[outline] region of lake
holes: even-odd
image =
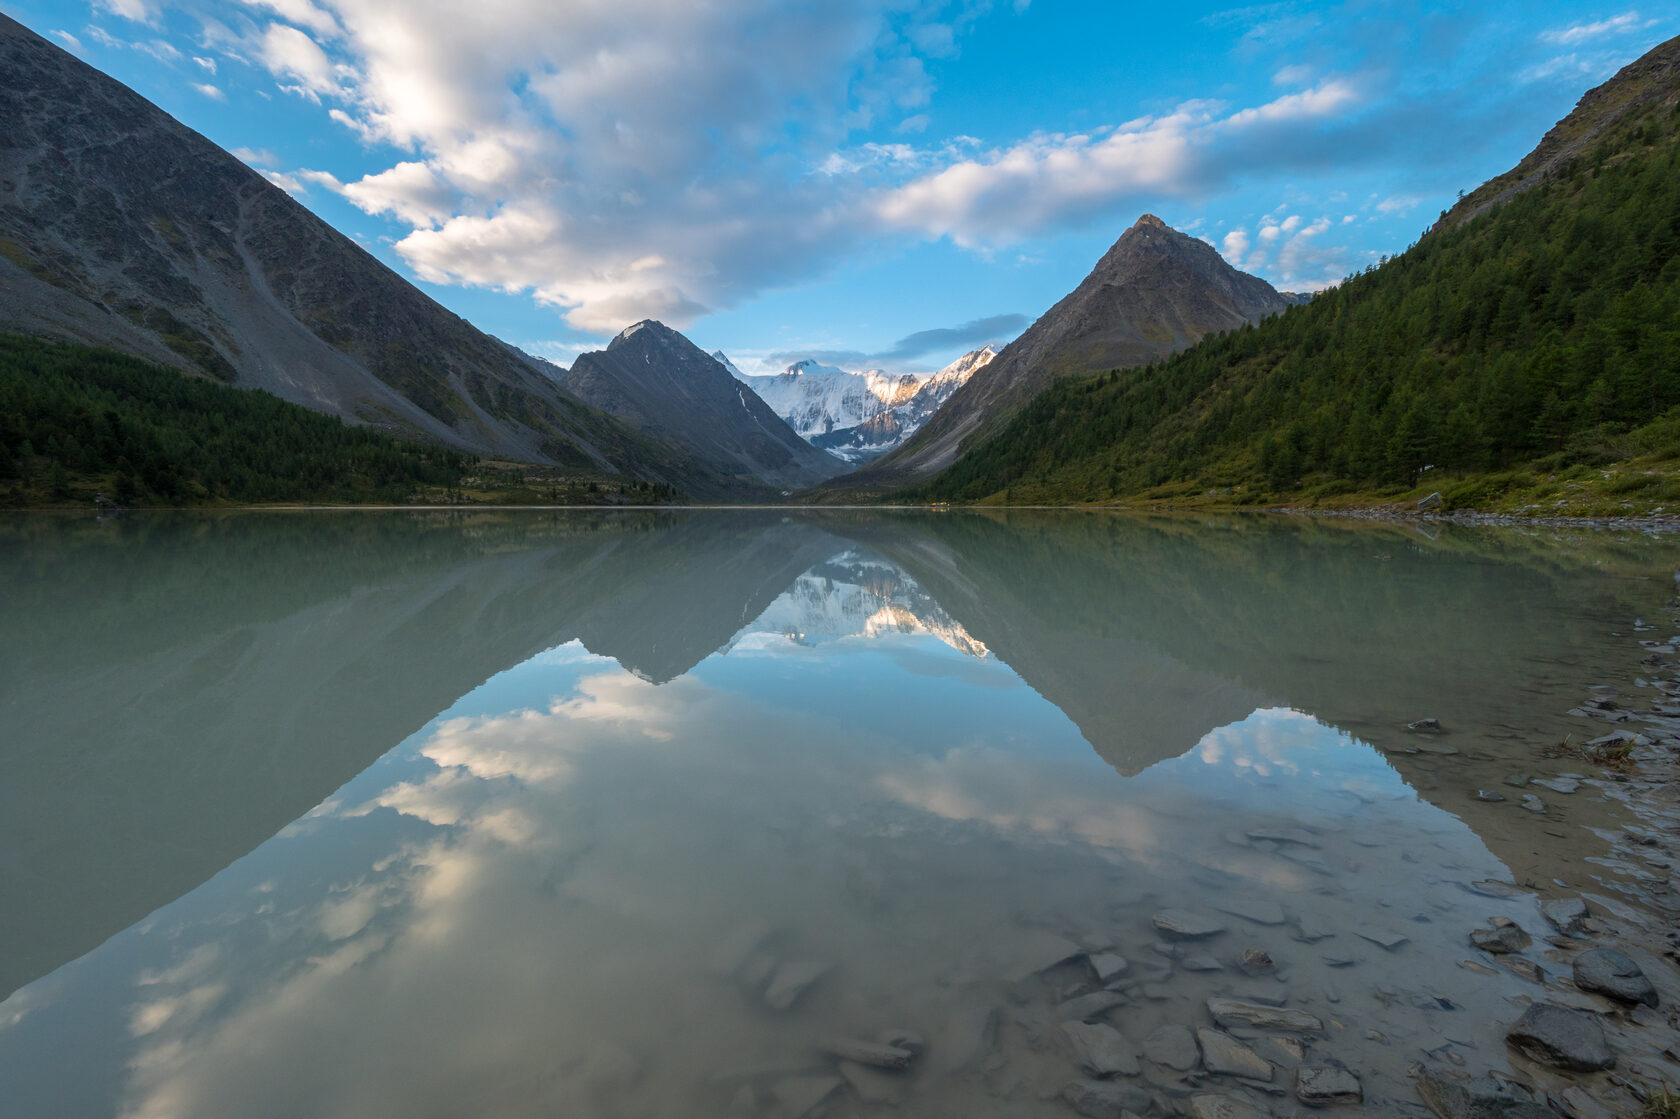
[[[1540,901],[1578,894],[1637,918],[1652,874],[1611,852],[1611,837],[1641,822],[1605,771],[1562,750],[1609,729],[1575,710],[1593,696],[1639,692],[1645,646],[1669,637],[1680,541],[1641,534],[1342,523],[1280,517],[674,510],[607,512],[334,512],[0,520],[0,762],[0,1078],[8,1116],[1069,1116],[1114,1104],[1171,1115],[1200,1092],[1292,1112],[1291,1069],[1304,1062],[1345,1066],[1373,1113],[1421,1114],[1409,1068],[1511,1069],[1503,1031],[1538,990],[1520,959],[1549,969]],[[1495,917],[1520,923],[1535,945],[1496,960],[1466,938]],[[1293,1023],[1232,1020],[1213,1038],[1212,998],[1303,1015]],[[1095,1069],[1114,1074],[1096,1103],[1065,1087]]]

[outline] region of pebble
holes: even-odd
[[[1250,1001],[1227,998],[1211,998],[1205,1001],[1209,1013],[1220,1026],[1247,1026],[1265,1029],[1278,1029],[1299,1032],[1323,1032],[1322,1019],[1303,1011],[1268,1006]]]
[[[1334,1065],[1316,1064],[1301,1066],[1296,1072],[1295,1095],[1300,1101],[1310,1106],[1354,1105],[1363,1102],[1362,1087],[1357,1077],[1346,1069]]]
[[[1085,1071],[1098,1078],[1139,1075],[1141,1068],[1136,1047],[1115,1029],[1107,1025],[1066,1022],[1061,1027],[1063,1035],[1074,1055],[1076,1061]]]
[[[1188,1028],[1177,1025],[1164,1025],[1153,1031],[1144,1041],[1144,1055],[1152,1062],[1180,1071],[1188,1071],[1194,1068],[1199,1060],[1199,1050],[1195,1039]]]
[[[1244,967],[1256,971],[1271,970],[1274,962],[1268,953],[1261,949],[1255,948],[1249,948],[1244,951],[1242,963]]]
[[[1533,784],[1563,795],[1572,794],[1580,788],[1581,783],[1578,779],[1560,776],[1555,778],[1535,780]]]
[[[1185,909],[1169,909],[1156,913],[1153,917],[1153,923],[1160,932],[1173,939],[1199,939],[1223,933],[1227,927],[1216,917],[1207,913]]]
[[[1541,907],[1543,916],[1561,933],[1570,936],[1579,936],[1583,931],[1583,923],[1589,914],[1585,902],[1578,898],[1558,898],[1543,903]]]
[[[1484,789],[1477,789],[1474,795],[1475,799],[1486,802],[1502,802],[1508,799],[1496,791]]]
[[[1510,775],[1504,778],[1502,783],[1508,786],[1519,788],[1526,787],[1532,779],[1528,774],[1519,773]]]
[[[1611,949],[1594,949],[1578,954],[1573,963],[1573,979],[1578,988],[1599,993],[1626,1003],[1640,1003],[1655,1008],[1659,1001],[1657,991],[1635,961],[1622,953]]]
[[[1559,1068],[1577,1071],[1595,1071],[1613,1067],[1616,1059],[1609,1047],[1601,1024],[1592,1014],[1547,1003],[1538,1003],[1530,1006],[1507,1034],[1507,1040],[1514,1047],[1536,1061]]]
[[[1544,814],[1548,811],[1544,802],[1539,796],[1532,794],[1524,794],[1521,799],[1521,806],[1528,811],[1538,814]]]
[[[1201,1028],[1195,1032],[1204,1064],[1210,1073],[1235,1076],[1261,1081],[1271,1081],[1273,1077],[1272,1065],[1237,1040],[1219,1031]]]
[[[1429,717],[1410,722],[1406,725],[1407,729],[1415,733],[1421,733],[1438,734],[1442,733],[1442,728],[1437,718]]]

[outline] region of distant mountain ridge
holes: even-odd
[[[654,320],[644,320],[622,331],[604,350],[581,354],[560,380],[563,388],[648,436],[674,444],[714,474],[724,486],[800,489],[833,476],[845,468],[839,460],[806,442],[789,425],[715,359],[678,332]]]
[[[1154,215],[1145,214],[1115,242],[1086,278],[954,394],[944,408],[902,446],[846,479],[845,485],[886,489],[930,476],[954,462],[972,435],[1001,423],[1057,378],[1078,373],[1142,365],[1187,348],[1204,336],[1257,321],[1285,310],[1292,302],[1261,279],[1233,268],[1209,244],[1172,229]]]
[[[970,352],[932,375],[890,374],[877,370],[851,372],[808,359],[790,364],[781,374],[753,376],[743,374],[724,358],[730,369],[807,441],[853,464],[865,462],[897,447],[919,430],[972,375],[995,357],[995,351],[989,346]]]
[[[96,344],[243,386],[267,389],[281,398],[343,419],[496,457],[630,473],[680,485],[682,465],[667,452],[563,393],[538,361],[479,331],[425,295],[238,160],[133,92],[5,16],[0,20],[0,329]]]

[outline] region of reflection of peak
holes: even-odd
[[[852,548],[810,568],[735,637],[734,646],[751,634],[779,635],[792,643],[809,646],[849,637],[879,638],[891,635],[927,634],[966,656],[985,658],[989,650],[944,611],[923,588],[894,564]]]

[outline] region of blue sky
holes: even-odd
[[[443,303],[491,333],[563,364],[642,317],[659,318],[756,373],[811,355],[852,368],[935,369],[976,345],[1008,340],[1070,290],[1121,232],[1146,210],[1216,245],[1231,261],[1285,289],[1317,289],[1411,243],[1458,193],[1511,166],[1591,86],[1680,29],[1680,0],[1635,6],[1586,2],[1151,4],[1041,0],[481,0],[0,0],[0,9],[112,75],[251,164]]]

